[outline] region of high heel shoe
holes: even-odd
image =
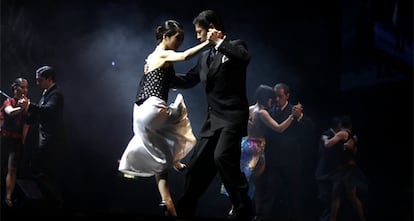
[[[13,207],[13,200],[10,198],[5,198],[4,203],[5,201],[5,204],[9,207]]]
[[[159,205],[161,209],[161,212],[162,216],[170,216],[170,215],[167,208],[167,202],[165,201],[161,201],[161,203]]]
[[[187,168],[186,164],[180,163],[178,163],[173,166],[174,170],[178,171],[176,172],[181,172],[185,170]]]

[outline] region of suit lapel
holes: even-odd
[[[223,56],[220,52],[216,52],[218,53],[214,58],[212,62],[209,67],[208,74],[208,76],[212,76],[216,74],[218,71],[221,65],[221,61]]]
[[[54,89],[55,91],[56,85],[53,86],[46,91],[42,96],[40,102],[41,106],[42,105],[46,102],[47,102],[48,99],[47,98],[51,93]]]
[[[201,64],[202,65],[200,71],[200,79],[202,82],[206,82],[208,77],[214,76],[218,71],[221,65],[221,62],[223,55],[222,53],[218,52],[209,66],[207,62],[208,62],[210,50],[207,50],[203,52]]]
[[[204,50],[201,61],[200,75],[200,79],[202,82],[206,82],[207,78],[207,76],[209,69],[207,62],[209,55],[209,50],[206,50],[205,52]]]

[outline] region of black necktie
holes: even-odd
[[[211,64],[213,60],[215,55],[216,55],[217,50],[213,47],[214,48],[211,48],[208,59],[208,66],[210,66],[210,64]]]

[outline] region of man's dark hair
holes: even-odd
[[[201,12],[193,19],[193,25],[197,24],[203,28],[207,30],[210,28],[210,24],[214,25],[215,29],[219,30],[220,31],[225,32],[224,27],[224,25],[220,17],[217,13],[212,10],[205,10]]]
[[[276,89],[280,88],[284,90],[284,92],[286,95],[290,93],[290,89],[288,85],[284,83],[277,83],[274,87],[273,89],[276,91]]]
[[[342,126],[345,128],[351,128],[352,126],[352,120],[350,116],[348,115],[344,115],[341,120],[342,122]]]
[[[43,66],[36,70],[36,72],[37,75],[42,77],[48,79],[50,78],[54,83],[55,81],[55,73],[54,69],[50,66]]]
[[[340,117],[336,116],[332,117],[330,124],[330,127],[333,129],[340,128],[342,125],[342,119]]]

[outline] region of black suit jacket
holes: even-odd
[[[41,100],[38,104],[30,103],[28,110],[34,120],[39,123],[39,148],[45,147],[49,145],[55,145],[63,142],[64,130],[63,118],[64,96],[56,84],[43,95]]]
[[[266,141],[267,141],[265,153],[266,155],[266,163],[269,168],[277,166],[282,166],[291,165],[299,163],[301,155],[301,149],[309,144],[309,137],[312,133],[313,127],[313,122],[305,113],[300,121],[294,120],[290,126],[282,133],[277,133],[270,129],[269,128],[266,134]],[[279,123],[280,123],[287,119],[292,112],[293,105],[289,103],[284,110],[277,110],[275,105],[271,107],[270,113],[273,119]]]
[[[247,135],[248,109],[248,101],[246,95],[246,70],[250,60],[250,56],[247,50],[246,44],[240,40],[224,40],[218,48],[217,55],[208,67],[207,62],[209,54],[209,50],[202,52],[195,67],[190,70],[185,76],[177,76],[172,82],[172,87],[183,88],[188,88],[193,87],[201,81],[204,85],[207,98],[208,110],[207,116],[200,133],[201,137],[207,137],[213,135],[215,130],[223,128],[229,129],[235,132],[242,133],[243,136]]]

